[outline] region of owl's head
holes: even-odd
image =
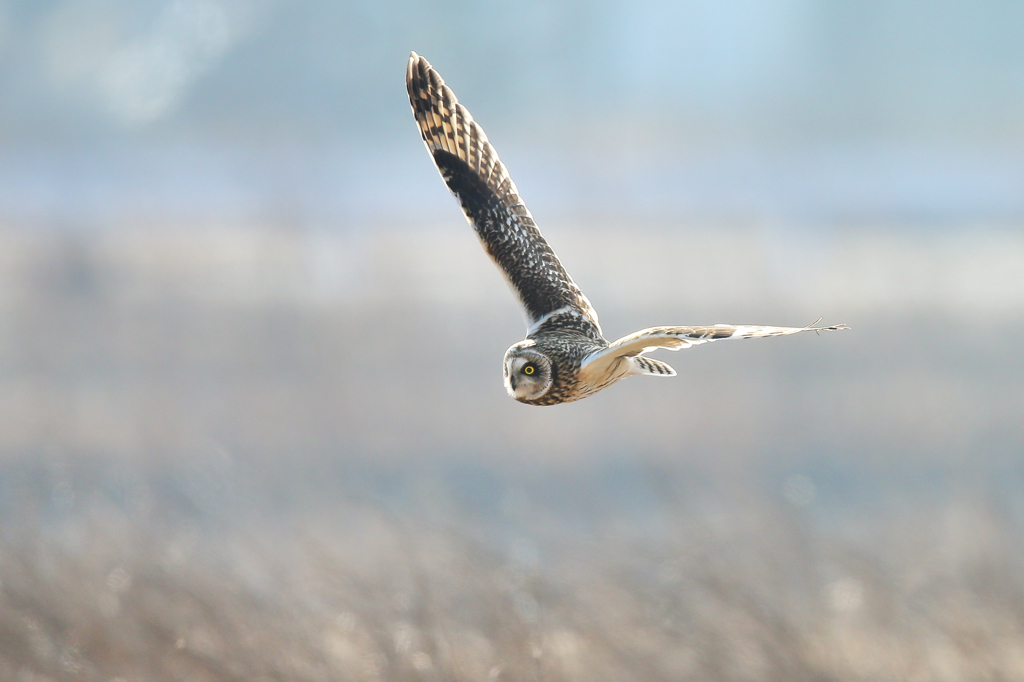
[[[546,393],[552,384],[552,366],[548,358],[534,346],[534,341],[527,340],[511,346],[505,354],[503,375],[506,389],[510,396],[521,402],[536,400]]]

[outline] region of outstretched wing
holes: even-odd
[[[809,331],[832,331],[849,328],[844,325],[835,325],[824,327],[809,326],[800,328],[763,326],[718,324],[711,326],[683,327],[656,327],[639,331],[617,340],[607,347],[588,356],[581,364],[580,377],[585,380],[589,376],[597,376],[605,374],[608,368],[616,363],[623,357],[635,357],[649,351],[661,348],[676,350],[723,339],[756,338],[792,334]]]
[[[554,313],[575,312],[598,326],[597,315],[587,298],[573,281],[541,234],[512,181],[482,129],[426,60],[412,52],[407,69],[407,85],[411,106],[425,144],[449,189],[457,198],[488,253],[501,270],[524,308],[529,327],[533,329]]]

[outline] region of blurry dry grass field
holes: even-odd
[[[192,233],[3,234],[0,273],[0,680],[1014,680],[1024,678],[1024,446],[1020,290],[1006,285],[1022,241],[997,231],[964,244],[951,237],[915,262],[919,244],[897,240],[882,250],[863,235],[820,245],[813,268],[785,277],[742,235],[700,245],[713,273],[715,249],[749,259],[754,275],[717,286],[697,276],[687,296],[639,299],[638,291],[665,292],[673,273],[667,268],[646,269],[640,283],[596,241],[580,253],[593,270],[568,265],[597,304],[609,333],[668,321],[806,323],[824,311],[855,327],[850,334],[697,350],[671,357],[682,375],[673,382],[632,380],[586,402],[546,411],[516,405],[500,389],[500,353],[522,333],[509,296],[464,233],[470,271],[432,270],[428,241],[398,249],[353,237],[209,230]],[[892,269],[866,256],[900,249],[907,259]],[[919,270],[945,254],[952,265],[938,274]]]
[[[6,476],[4,534],[0,557],[0,677],[15,680],[863,680],[1012,680],[1024,673],[1024,586],[1019,523],[979,495],[908,500],[906,510],[879,510],[816,524],[817,507],[795,509],[787,502],[718,487],[715,495],[657,471],[663,504],[638,511],[601,499],[613,492],[595,481],[547,480],[542,487],[563,488],[596,513],[583,522],[531,499],[529,482],[502,496],[498,511],[471,502],[441,476],[407,474],[399,483],[416,488],[372,502],[355,493],[352,473],[308,472],[306,481],[281,469],[259,482],[233,471],[180,471],[168,480],[125,480],[120,467],[80,476],[66,470]]]

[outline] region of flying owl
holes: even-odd
[[[425,145],[450,191],[455,195],[486,250],[506,278],[524,310],[528,328],[526,339],[511,346],[504,356],[503,372],[505,389],[515,400],[532,405],[551,405],[583,399],[630,375],[675,376],[671,366],[643,354],[656,349],[676,350],[722,339],[753,338],[817,331],[846,329],[845,325],[799,328],[745,325],[669,326],[646,328],[610,343],[603,336],[596,311],[542,236],[515,185],[484,132],[426,59],[413,52],[408,62],[406,78],[411,106]]]

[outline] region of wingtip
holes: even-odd
[[[430,63],[423,57],[414,51],[411,51],[408,63],[408,70],[411,71],[418,68],[424,70],[424,71],[432,69]]]
[[[832,331],[847,330],[851,328],[844,324],[839,324],[820,327],[815,326],[823,319],[820,317],[802,330],[808,331]]]
[[[408,84],[419,75],[422,76],[431,68],[427,60],[414,51],[411,51],[407,64],[406,79]]]
[[[407,84],[411,83],[415,75],[416,68],[421,58],[415,51],[411,51],[407,65],[406,78]]]

